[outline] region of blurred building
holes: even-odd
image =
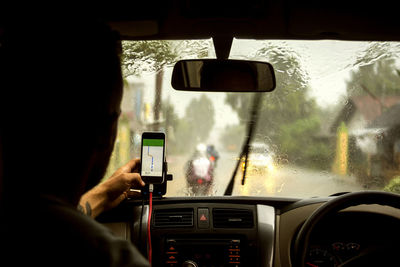
[[[400,143],[400,120],[396,112],[400,112],[400,96],[393,96],[375,97],[368,95],[350,97],[344,106],[339,112],[334,121],[330,127],[330,133],[332,137],[337,131],[341,124],[345,124],[347,128],[348,138],[348,164],[350,167],[349,171],[361,179],[364,184],[371,184],[381,185],[385,183],[394,176],[392,171],[399,168],[395,163],[394,159],[395,144]]]
[[[345,105],[340,112],[331,126],[331,133],[335,133],[337,128],[340,126],[341,122],[345,123],[348,129],[350,135],[359,135],[359,132],[367,129],[368,124],[370,123],[378,117],[387,109],[400,102],[400,96],[387,96],[383,97],[375,98],[369,95],[365,95],[361,96],[357,96],[351,97],[347,100]]]
[[[386,172],[385,177],[390,178],[400,174],[400,110],[400,103],[397,103],[384,111],[382,114],[369,124],[368,129],[379,129],[382,133],[382,137],[380,141],[377,145],[377,153],[382,155],[383,164]]]

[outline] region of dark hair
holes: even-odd
[[[122,93],[122,79],[119,55],[121,51],[118,35],[113,32],[104,24],[85,19],[71,18],[67,22],[62,19],[50,21],[27,21],[15,24],[11,22],[4,25],[1,48],[2,71],[5,78],[1,78],[2,87],[0,108],[3,127],[1,131],[4,184],[10,186],[5,191],[13,195],[12,188],[19,184],[45,194],[58,186],[58,190],[72,191],[81,182],[82,172],[99,144],[96,140],[103,135],[109,135],[110,121],[116,114],[110,114],[110,103],[113,95]]]

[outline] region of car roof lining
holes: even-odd
[[[102,12],[104,18],[115,29],[119,31],[123,39],[131,40],[180,39],[205,39],[220,35],[228,35],[236,38],[253,39],[291,39],[314,40],[324,39],[345,40],[377,40],[400,41],[400,20],[396,19],[398,9],[389,2],[377,5],[359,1],[350,2],[341,0],[326,2],[322,1],[268,0],[227,1],[223,0],[217,1],[205,0],[201,1],[189,0],[165,0],[163,1],[133,2],[117,1],[108,4],[112,6],[105,6]],[[140,10],[140,12],[132,12],[132,10]]]

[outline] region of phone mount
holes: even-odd
[[[153,189],[153,198],[156,197],[160,198],[167,193],[167,182],[173,180],[173,175],[171,174],[167,174],[168,170],[168,166],[167,162],[164,162],[163,183],[159,184],[153,184],[154,188]],[[141,190],[142,196],[144,197],[148,197],[149,195],[149,186],[147,183]]]

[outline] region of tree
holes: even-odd
[[[192,126],[185,118],[178,119],[177,124],[175,130],[175,138],[173,148],[174,146],[172,153],[191,153],[192,148],[195,143],[192,135],[193,133]]]
[[[308,96],[308,73],[302,68],[300,58],[296,52],[288,47],[275,45],[267,42],[264,47],[257,52],[255,56],[258,59],[267,60],[274,66],[277,84],[276,90],[271,93],[263,94],[258,95],[262,98],[257,126],[255,138],[258,141],[262,141],[275,148],[277,154],[287,154],[292,162],[310,165],[310,159],[318,157],[324,160],[328,160],[326,153],[328,150],[324,143],[318,141],[314,138],[320,129],[320,122],[317,115],[318,111],[318,107],[313,99]],[[243,95],[227,94],[226,101],[238,114],[241,121],[246,123],[248,119],[252,95],[247,94]],[[326,163],[313,167],[326,168]]]
[[[219,139],[220,143],[222,144],[225,149],[232,150],[236,150],[240,149],[242,144],[244,141],[245,129],[244,125],[238,125],[227,125],[224,130]]]
[[[192,40],[176,41],[157,40],[153,41],[126,41],[122,42],[123,53],[122,58],[122,65],[123,73],[125,77],[132,75],[139,75],[143,72],[156,72],[156,77],[155,90],[153,111],[155,124],[153,126],[153,130],[158,130],[161,125],[159,125],[160,116],[160,112],[162,108],[162,88],[164,72],[164,66],[171,65],[176,62],[179,58],[200,58],[207,57],[211,47],[211,40]]]
[[[194,144],[198,142],[204,142],[208,137],[210,132],[214,125],[214,115],[215,113],[213,103],[206,95],[203,95],[197,99],[196,98],[191,101],[186,109],[184,118],[179,118],[175,111],[174,107],[168,99],[163,102],[162,113],[165,120],[165,128],[167,132],[167,141],[169,145],[168,153],[181,153],[188,152],[188,149]]]
[[[185,118],[189,125],[191,130],[190,136],[192,136],[193,140],[199,142],[204,142],[209,136],[210,132],[214,125],[215,121],[214,117],[215,113],[213,104],[210,98],[209,98],[203,93],[200,98],[195,98],[190,102],[185,111]]]
[[[181,58],[204,58],[208,56],[212,46],[211,40],[185,40],[179,41],[157,40],[150,41],[122,41],[122,47],[123,51],[122,58],[122,65],[124,76],[127,77],[131,75],[139,75],[143,72],[159,72],[165,66],[171,65]]]
[[[178,127],[179,122],[180,124],[180,120],[175,110],[174,105],[171,103],[169,98],[167,98],[167,99],[163,101],[161,112],[164,119],[165,124],[164,126],[167,140],[166,140],[169,148],[168,148],[167,152],[170,153],[174,153],[178,152],[177,143],[178,145],[177,136],[176,138]]]
[[[163,101],[162,107],[161,111],[165,122],[165,129],[172,128],[170,129],[175,129],[177,125],[179,118],[176,112],[175,113],[175,108],[173,104],[171,102],[169,96],[167,99]]]
[[[390,43],[373,42],[363,51],[357,59],[354,65],[359,67],[350,72],[350,78],[347,82],[347,91],[349,96],[356,96],[369,94],[373,94],[374,96],[395,95],[400,94],[400,73],[396,66],[396,56],[392,50]]]
[[[348,95],[353,96],[365,95],[371,93],[375,96],[394,95],[400,94],[400,77],[396,70],[395,65],[395,59],[383,59],[375,62],[370,65],[361,66],[356,70],[351,71],[350,78],[347,82],[346,88],[347,88]]]
[[[310,115],[316,106],[313,100],[307,97],[308,76],[306,72],[302,70],[298,56],[294,51],[289,48],[283,48],[266,42],[265,47],[259,50],[256,56],[259,59],[268,60],[274,66],[277,83],[277,86],[274,92],[260,95],[263,98],[260,113],[260,117],[258,123],[260,129],[268,128],[270,134],[275,135],[281,124],[291,122],[295,119]],[[228,94],[226,101],[233,109],[237,111],[240,119],[247,122],[249,113],[252,95],[244,95]]]
[[[123,53],[122,56],[122,64],[123,72],[125,77],[133,75],[139,75],[143,72],[157,72],[161,70],[165,65],[171,64],[176,61],[177,56],[176,51],[174,51],[171,41],[154,40],[156,41],[123,41],[122,44]]]

